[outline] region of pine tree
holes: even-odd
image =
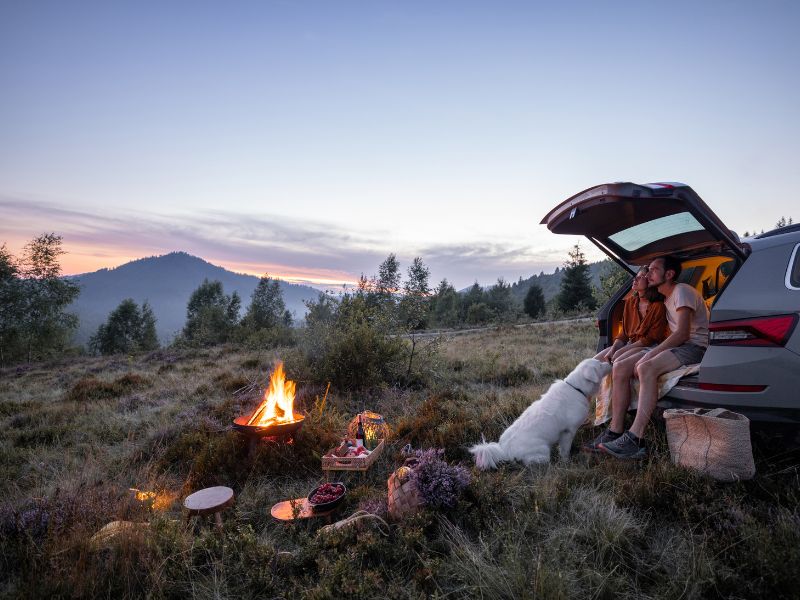
[[[146,300],[142,305],[141,309],[142,327],[141,336],[139,340],[139,350],[144,351],[151,351],[158,348],[159,344],[156,327],[156,317],[149,303]]]
[[[451,327],[459,323],[459,306],[460,298],[454,287],[444,278],[435,289],[435,293],[431,300],[432,305],[431,308],[434,323],[439,326]]]
[[[525,313],[532,318],[537,318],[545,311],[545,304],[544,295],[541,287],[536,284],[532,284],[526,294],[523,305]]]
[[[505,282],[504,278],[498,278],[496,284],[491,287],[486,294],[486,302],[495,319],[502,321],[512,320],[515,316],[515,310],[514,301],[511,294],[511,286]]]
[[[484,291],[476,280],[464,294],[462,300],[462,309],[465,314],[471,305],[484,302]]]
[[[585,256],[577,243],[568,254],[569,259],[565,264],[560,290],[557,300],[559,308],[564,311],[576,310],[582,307],[591,310],[596,309],[596,302],[590,280],[589,269]]]

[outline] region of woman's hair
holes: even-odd
[[[657,287],[653,286],[654,287],[648,286],[642,295],[647,301],[652,302],[662,302],[666,299],[659,291],[658,293]],[[637,270],[637,275],[642,272],[648,273],[649,268],[645,265]],[[634,291],[634,295],[637,296],[639,295],[639,291]]]

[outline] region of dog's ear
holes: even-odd
[[[604,363],[595,359],[587,359],[585,366],[584,364],[583,374],[587,379],[593,383],[599,383],[605,374],[604,371]]]

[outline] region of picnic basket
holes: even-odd
[[[750,436],[749,419],[743,415],[721,408],[714,409],[671,409],[664,411],[668,444],[673,462],[678,465],[698,470],[720,481],[734,481],[753,478],[755,471],[755,467]]]

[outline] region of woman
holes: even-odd
[[[647,275],[648,267],[643,265],[635,275],[632,285],[633,294],[625,300],[622,319],[622,333],[614,340],[613,344],[596,355],[597,360],[612,362],[619,359],[628,354],[659,343],[665,339],[668,333],[665,308],[663,302],[664,298],[655,287],[648,287]]]

